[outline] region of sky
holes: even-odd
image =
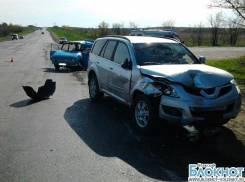
[[[230,10],[214,9],[208,9],[207,6],[210,2],[210,0],[125,0],[121,1],[113,0],[40,0],[0,0],[0,23],[5,22],[24,26],[31,25],[35,25],[39,27],[50,27],[54,25],[61,26],[65,25],[72,27],[97,28],[102,21],[109,23],[110,27],[115,23],[123,23],[126,28],[129,24],[129,22],[133,22],[141,28],[150,27],[160,27],[164,21],[171,20],[175,20],[175,27],[187,27],[196,25],[202,22],[202,24],[208,26],[208,16],[213,15],[222,10],[227,16],[233,15]]]

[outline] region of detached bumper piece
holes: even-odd
[[[35,100],[43,100],[47,99],[52,95],[54,94],[56,87],[56,82],[53,82],[52,79],[48,79],[46,80],[44,85],[38,88],[38,92],[35,91],[32,87],[28,86],[22,86],[27,95],[31,98]]]

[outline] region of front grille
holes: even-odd
[[[205,96],[204,96],[200,93],[202,89],[207,95],[213,95],[215,92],[215,88],[204,89],[194,88],[183,86],[184,90],[188,93],[192,95],[199,96],[206,98]],[[228,93],[232,90],[232,86],[229,82],[229,84],[226,85],[228,86],[222,86],[222,88],[221,88],[219,93],[216,98],[223,96]]]
[[[220,97],[230,92],[232,88],[231,84],[230,86],[225,87],[221,88],[220,92],[219,93],[218,97]]]
[[[215,90],[215,88],[210,88],[208,89],[202,89],[206,94],[210,95],[214,94]]]
[[[184,86],[183,87],[184,89],[187,93],[198,96],[202,96],[203,97],[200,93],[201,89],[196,88],[192,88]]]
[[[56,58],[54,59],[58,62],[65,63],[72,63],[72,59],[70,59],[64,58],[66,59],[60,58]]]
[[[190,107],[190,110],[193,117],[201,117],[205,118],[207,116],[212,116],[213,113],[214,115],[218,113],[221,113],[222,114],[231,112],[233,110],[234,104],[229,104],[231,105],[217,107],[209,108],[204,108]]]

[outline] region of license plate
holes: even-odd
[[[59,63],[59,66],[66,66],[66,63]]]

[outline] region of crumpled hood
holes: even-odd
[[[184,64],[186,65],[180,64],[182,65],[157,65],[141,66],[140,69],[141,73],[142,73],[146,75],[168,79],[169,81],[176,82],[180,83],[186,86],[191,87],[206,89],[215,87],[223,85],[227,83],[233,79],[234,77],[229,73],[223,70],[202,64]]]
[[[52,56],[54,58],[73,58],[77,56],[78,54],[82,54],[78,51],[67,52],[60,50],[56,51]]]

